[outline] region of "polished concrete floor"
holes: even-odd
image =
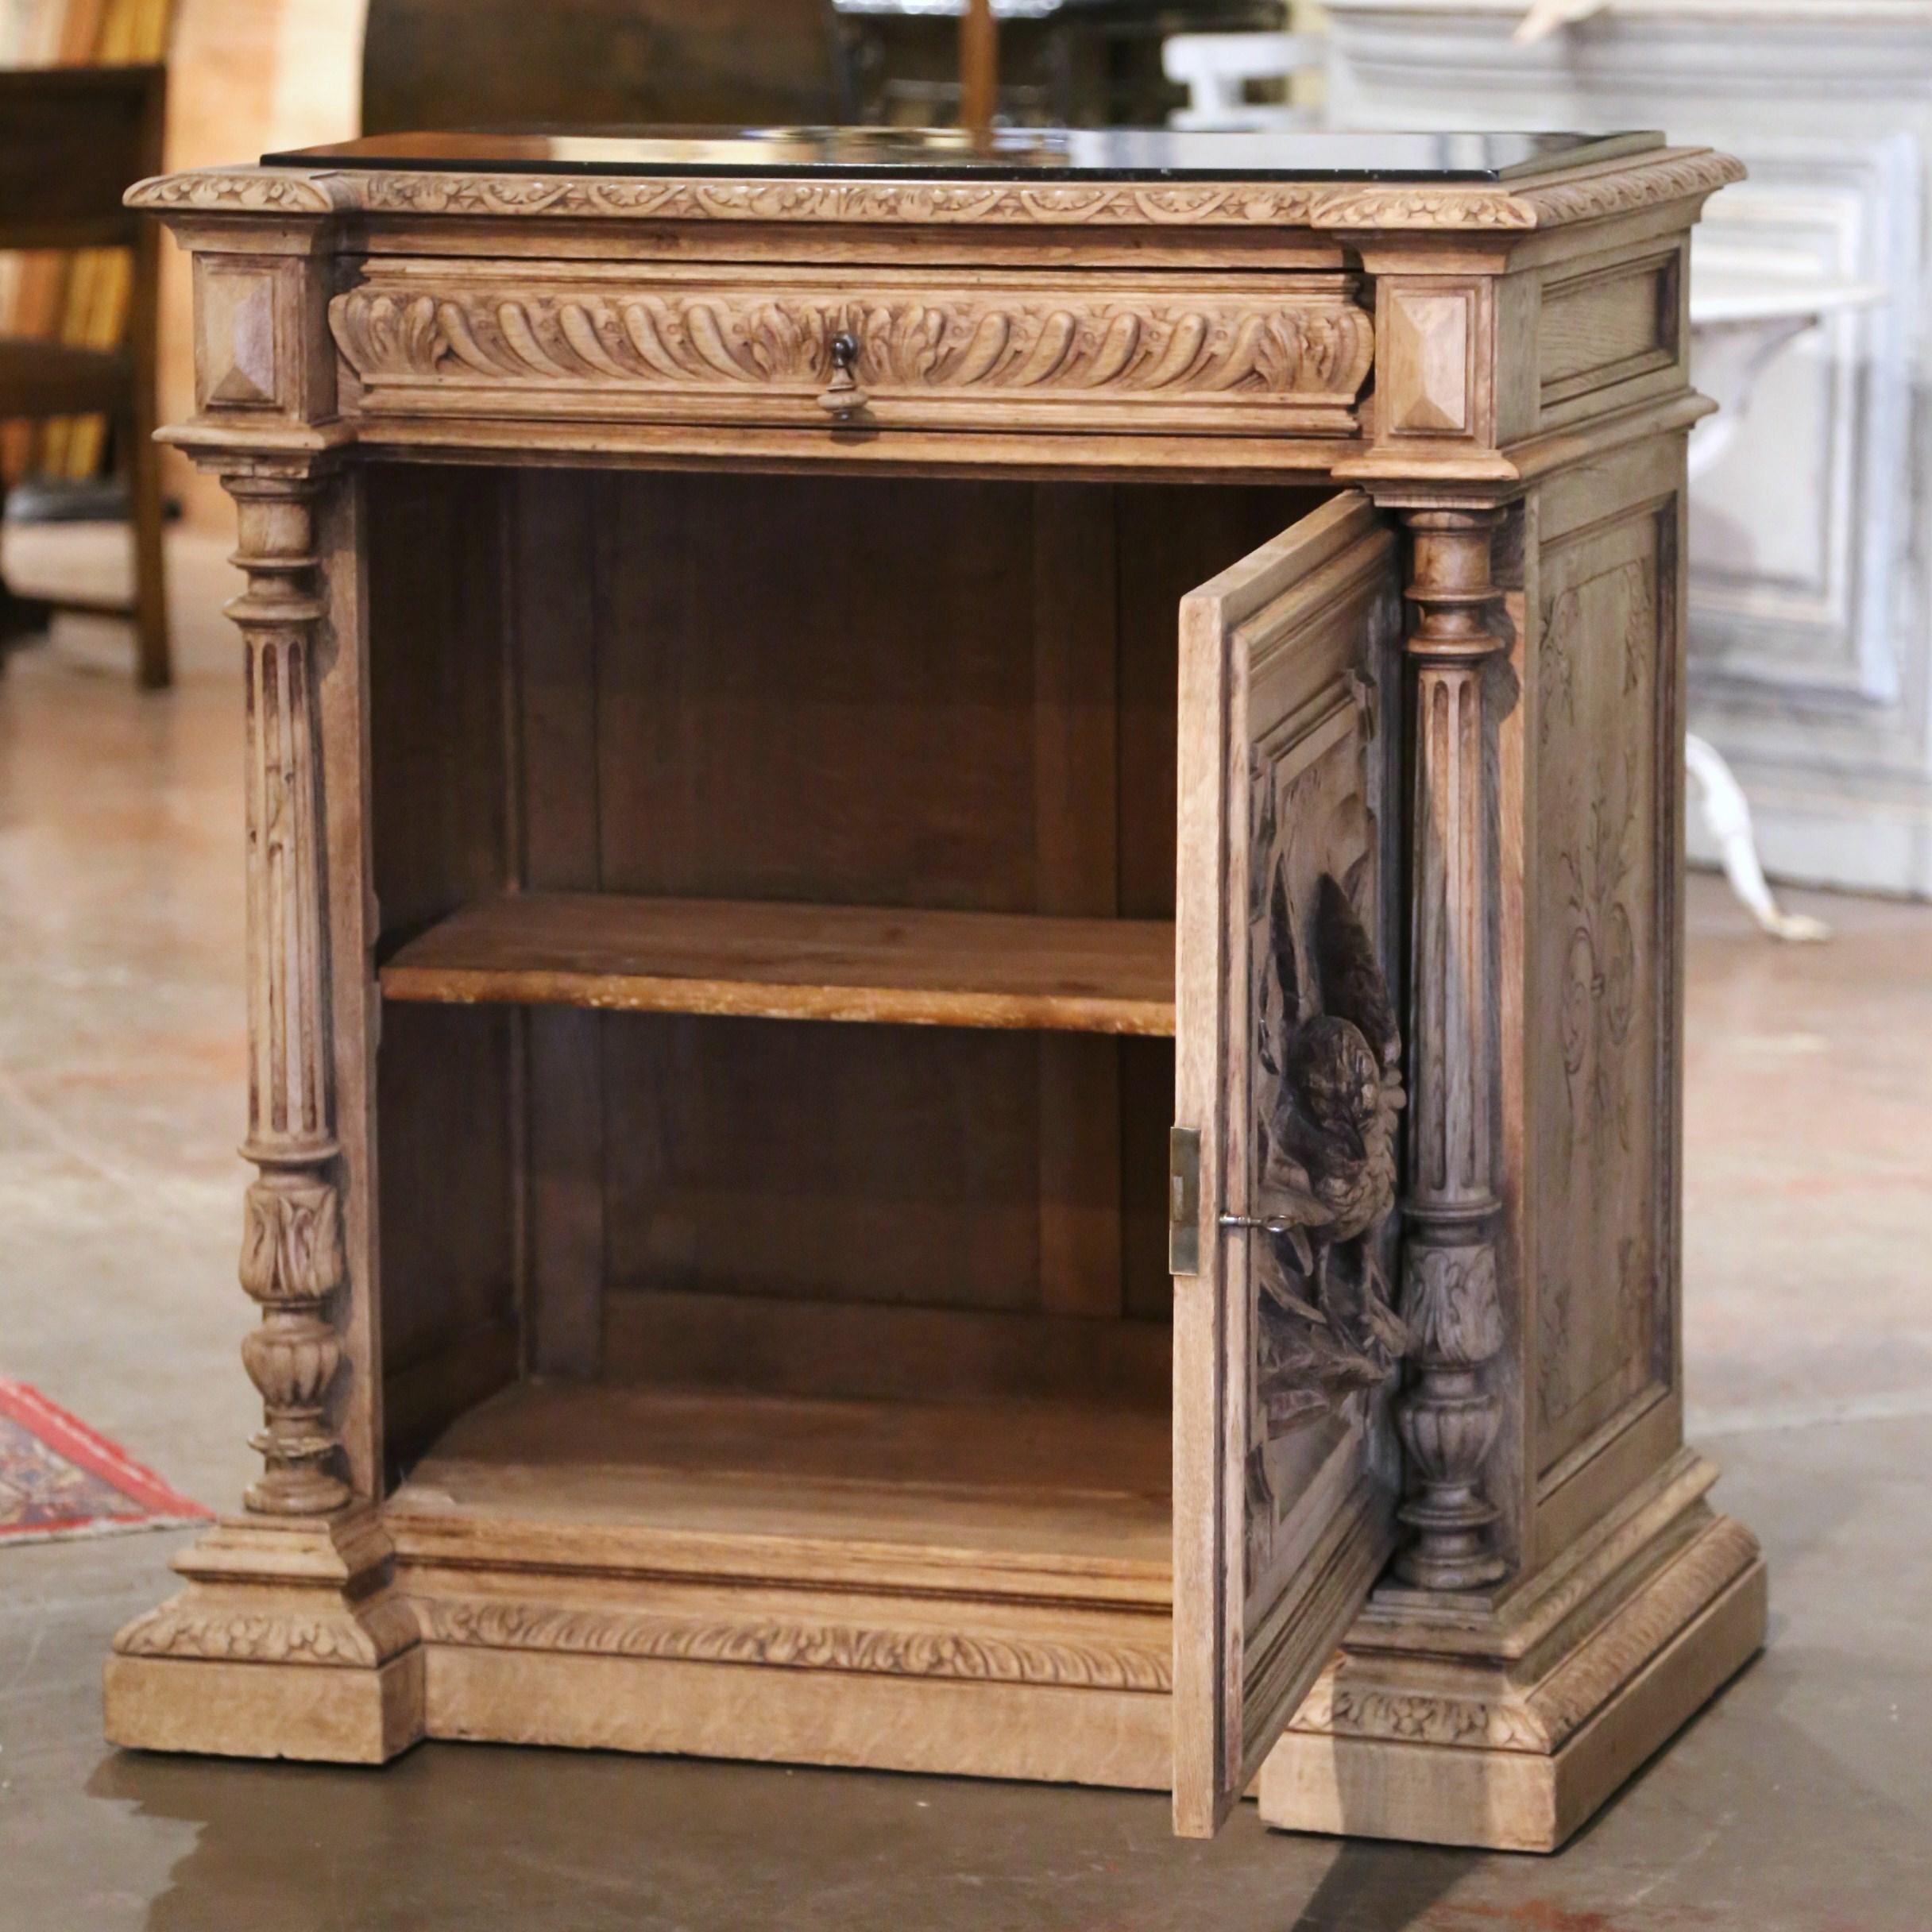
[[[1780,949],[1758,938],[1711,879],[1694,882],[1687,1135],[1687,1370],[1694,1435],[1726,1466],[1718,1500],[1760,1532],[1772,1567],[1769,1649],[1560,1857],[1497,1857],[1265,1834],[1250,1807],[1211,1845],[1173,1841],[1160,1799],[991,1784],[453,1745],[423,1746],[382,1773],[122,1756],[99,1741],[99,1667],[112,1630],[165,1590],[171,1532],[0,1551],[0,1932],[361,1932],[361,1928],[678,1928],[849,1932],[986,1927],[1084,1932],[1925,1932],[1932,1924],[1932,909],[1802,896],[1839,930],[1830,946]],[[226,571],[216,547],[177,546],[186,677],[166,697],[137,699],[112,626],[72,625],[0,679],[0,1372],[27,1378],[211,1504],[230,1505],[248,1472],[255,1410],[234,1350],[251,1313],[234,1281],[242,1072],[238,653],[211,614]],[[85,539],[31,549],[37,566],[98,562]]]

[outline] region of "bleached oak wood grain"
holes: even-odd
[[[1271,1824],[1495,1845],[1553,1845],[1756,1645],[1764,1613],[1756,1544],[1702,1500],[1710,1472],[1681,1448],[1677,1227],[1683,439],[1705,407],[1686,384],[1683,269],[1690,224],[1735,163],[1670,148],[1502,184],[783,182],[339,168],[205,170],[135,189],[193,252],[199,299],[195,413],[167,434],[241,500],[256,706],[253,1135],[277,1238],[250,1246],[272,1468],[255,1501],[180,1559],[188,1587],[118,1637],[107,1683],[110,1735],[134,1745],[374,1762],[429,1734],[1171,1787],[1180,1830],[1211,1831],[1257,1770]],[[1159,1173],[1169,1054],[1177,1122],[1200,1134],[1200,1177],[1168,1321]],[[1401,1280],[1383,1195],[1406,1067],[1420,1265]],[[1375,1393],[1401,1323],[1427,1332],[1404,1472]],[[1407,787],[1395,585],[1412,588],[1419,778]],[[1401,1478],[1433,1560],[1377,1584]],[[1478,1298],[1431,1289],[1442,1255],[1490,1258]]]
[[[741,902],[632,898],[611,895],[531,893],[464,908],[401,949],[381,970],[384,993],[390,1000],[580,1006],[613,1010],[1163,1035],[1172,1033],[1172,928],[1164,923]]]

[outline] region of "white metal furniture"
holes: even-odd
[[[1169,114],[1170,126],[1190,131],[1309,127],[1320,119],[1317,108],[1286,102],[1257,102],[1247,98],[1250,83],[1286,80],[1297,71],[1320,66],[1326,44],[1318,33],[1177,33],[1163,43],[1163,68],[1168,79],[1188,88],[1188,103]]]

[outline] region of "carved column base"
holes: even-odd
[[[328,1761],[384,1763],[423,1735],[423,1652],[414,1613],[392,1582],[392,1549],[375,1512],[366,1505],[328,1517],[298,1520],[228,1518],[174,1561],[189,1586],[118,1633],[105,1676],[105,1723],[109,1742],[140,1748]]]
[[[1717,1470],[1687,1450],[1594,1532],[1536,1576],[1493,1602],[1394,1587],[1379,1590],[1261,1771],[1258,1806],[1264,1822],[1277,1828],[1499,1849],[1549,1852],[1559,1848],[1648,1757],[1763,1646],[1766,1623],[1765,1572],[1755,1537],[1736,1520],[1714,1514],[1702,1499]]]

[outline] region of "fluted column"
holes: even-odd
[[[1493,1544],[1497,1510],[1484,1492],[1484,1466],[1498,1429],[1499,1401],[1485,1385],[1484,1370],[1503,1346],[1493,1229],[1497,1210],[1491,1075],[1494,1002],[1488,856],[1492,813],[1485,748],[1483,685],[1487,660],[1505,644],[1496,626],[1491,554],[1497,510],[1410,512],[1412,558],[1407,596],[1419,609],[1407,645],[1414,670],[1415,785],[1412,843],[1412,1104],[1403,1304],[1412,1338],[1412,1380],[1397,1408],[1398,1424],[1408,1459],[1409,1492],[1398,1513],[1408,1533],[1396,1566],[1403,1580],[1427,1589],[1470,1589],[1497,1580],[1505,1569]]]
[[[240,543],[234,560],[247,576],[247,589],[226,607],[243,634],[247,654],[246,860],[249,1068],[248,1138],[242,1151],[259,1172],[246,1196],[241,1284],[264,1310],[261,1324],[243,1343],[243,1361],[265,1403],[265,1427],[253,1439],[266,1466],[245,1496],[249,1511],[277,1516],[315,1516],[345,1505],[350,1493],[337,1469],[342,1445],[329,1420],[329,1397],[343,1359],[334,1307],[345,1273],[331,1067],[326,883],[313,655],[322,606],[315,591],[314,480],[299,474],[246,474],[223,478],[239,509]]]

